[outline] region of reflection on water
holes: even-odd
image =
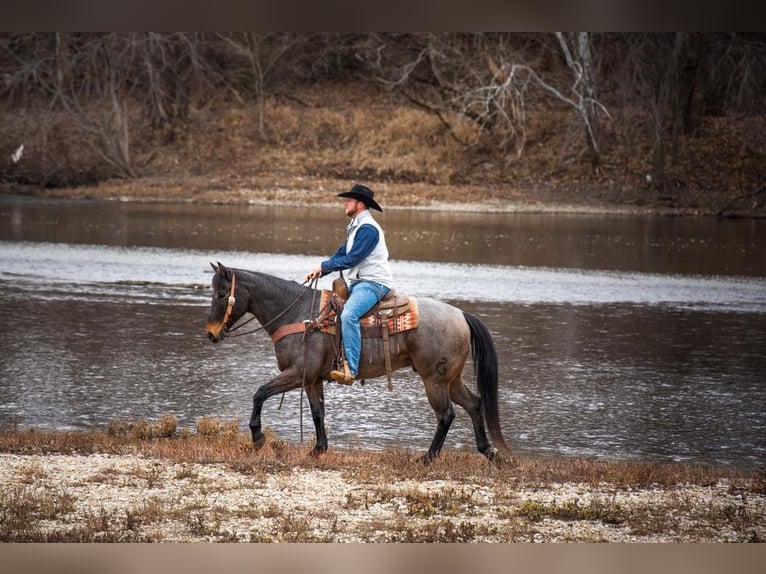
[[[625,271],[656,273],[719,275],[766,275],[766,250],[762,249],[766,232],[766,220],[717,220],[713,218],[685,218],[617,215],[609,216],[530,214],[492,214],[436,212],[389,209],[375,216],[384,226],[392,258],[399,260]],[[53,242],[126,246],[175,247],[208,251],[240,251],[252,253],[301,254],[327,256],[344,240],[345,217],[340,203],[337,209],[175,204],[148,204],[7,198],[0,195],[0,240]]]
[[[741,253],[706,277],[698,275],[707,263],[692,257],[695,276],[678,270],[670,259],[641,263],[643,257],[626,245],[671,244],[667,236],[651,239],[634,235],[651,224],[625,219],[621,243],[628,273],[617,263],[598,270],[612,255],[582,253],[579,265],[554,266],[553,248],[536,264],[518,262],[536,248],[509,253],[504,264],[475,243],[507,245],[503,234],[538,236],[531,244],[553,244],[557,224],[511,218],[491,233],[478,224],[456,232],[452,226],[472,219],[456,214],[414,214],[420,230],[399,228],[400,252],[422,245],[426,257],[399,256],[394,264],[401,291],[448,300],[485,320],[495,338],[501,359],[501,416],[508,441],[522,452],[543,455],[581,455],[626,459],[645,458],[762,466],[766,452],[766,356],[760,343],[766,339],[766,291],[761,250],[745,221],[738,248],[706,245],[714,254]],[[338,240],[320,239],[282,211],[272,210],[279,222],[293,221],[283,233],[306,243],[302,251],[264,253],[262,236],[251,250],[233,233],[226,244],[223,229],[234,221],[240,230],[276,235],[277,227],[246,209],[201,209],[197,216],[193,206],[133,206],[78,203],[79,221],[56,231],[68,209],[44,204],[29,210],[0,200],[0,311],[7,325],[0,333],[0,427],[101,428],[115,418],[158,418],[170,412],[186,427],[203,415],[237,419],[245,431],[255,389],[278,372],[270,339],[261,333],[211,346],[202,333],[209,298],[210,259],[297,279]],[[327,424],[332,446],[427,449],[436,425],[417,375],[403,370],[394,376],[394,393],[388,393],[384,378],[349,388],[328,383],[326,393]],[[266,402],[263,421],[290,442],[300,441],[300,395],[295,393]],[[474,449],[470,420],[459,408],[444,449]],[[566,223],[557,233],[574,242],[587,236]],[[181,215],[164,232],[160,221],[176,209]],[[313,426],[305,406],[304,438],[313,437]],[[704,234],[687,228],[686,239]],[[725,278],[727,264],[738,276]],[[674,274],[662,273],[664,264],[674,268]],[[177,248],[162,247],[172,238]]]

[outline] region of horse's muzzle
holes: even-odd
[[[219,324],[213,323],[208,323],[205,328],[206,333],[209,340],[214,344],[219,342],[225,338],[226,333],[227,329],[223,327]]]

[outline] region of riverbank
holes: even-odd
[[[612,107],[604,149],[597,167],[584,157],[581,141],[568,131],[573,116],[564,111],[542,107],[527,110],[523,152],[516,154],[466,132],[460,139],[436,116],[369,83],[328,81],[293,86],[290,98],[268,96],[260,108],[222,95],[188,111],[188,119],[163,129],[153,128],[137,111],[131,119],[130,140],[121,142],[129,153],[131,176],[120,180],[102,140],[95,141],[80,129],[70,111],[32,105],[6,113],[0,132],[0,192],[127,201],[165,201],[287,205],[335,205],[334,196],[359,181],[373,188],[385,208],[584,213],[659,213],[669,215],[717,215],[729,217],[763,217],[766,213],[763,138],[766,116],[700,117],[696,129],[677,140],[660,181],[654,175],[654,131],[646,129],[651,119],[635,109]]]
[[[45,433],[34,431],[6,433],[0,436],[0,497],[4,514],[0,524],[2,541],[223,542],[762,542],[766,536],[766,483],[763,471],[741,471],[677,464],[576,459],[528,459],[506,456],[505,462],[491,463],[474,454],[446,454],[424,467],[412,452],[329,452],[318,458],[307,457],[308,446],[287,444],[270,433],[266,448],[253,452],[248,437],[233,430],[210,433],[203,424],[196,433],[165,431],[166,438],[151,437],[146,425],[131,425],[129,435],[110,427],[110,433]]]
[[[664,201],[639,189],[619,193],[596,188],[572,192],[552,186],[543,186],[533,189],[508,186],[446,185],[367,182],[374,190],[379,201],[388,211],[397,209],[494,213],[518,213],[609,214],[649,214],[673,216],[763,217],[759,209],[751,209],[744,197],[740,200],[732,199],[730,194],[710,193],[690,204],[678,205]],[[144,178],[132,180],[108,180],[92,186],[49,188],[10,185],[0,186],[0,193],[67,199],[88,199],[127,202],[167,202],[240,205],[261,205],[328,208],[338,208],[337,194],[350,188],[355,180],[314,177],[271,176],[259,178],[221,177],[200,177]]]

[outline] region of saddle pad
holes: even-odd
[[[392,335],[417,328],[419,321],[419,310],[416,299],[408,296],[409,306],[407,311],[395,316],[387,315],[388,333]],[[378,317],[374,312],[363,317],[360,321],[361,330],[363,338],[382,338],[381,324],[378,323]],[[306,323],[292,323],[280,327],[270,335],[275,344],[285,336],[298,333],[306,332]],[[334,311],[312,328],[318,328],[321,332],[334,335],[336,331],[335,324],[335,315]],[[323,290],[321,293],[320,308],[324,309],[329,302],[332,295],[331,291]]]
[[[417,304],[417,300],[413,297],[408,297],[409,303],[409,309],[405,312],[396,316],[389,316],[387,320],[389,334],[393,335],[402,332],[414,329],[419,325],[419,310]],[[381,337],[381,326],[375,313],[363,317],[360,321],[360,325],[362,329],[362,337],[367,338]]]

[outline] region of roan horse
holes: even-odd
[[[437,429],[423,461],[429,461],[438,455],[455,416],[453,402],[463,407],[471,418],[478,450],[489,459],[495,459],[498,451],[487,438],[487,432],[498,447],[510,452],[501,432],[498,409],[498,363],[494,343],[486,326],[476,317],[446,303],[426,298],[417,298],[420,321],[417,328],[391,335],[389,368],[394,371],[411,365],[423,380],[428,401],[436,414]],[[205,329],[209,339],[215,344],[226,337],[231,327],[249,311],[273,338],[281,327],[280,333],[317,316],[320,311],[320,292],[310,287],[259,272],[228,268],[210,263],[215,272],[212,281],[212,302]],[[262,405],[270,396],[303,387],[308,398],[316,433],[312,456],[327,451],[328,442],[324,424],[324,381],[329,379],[335,353],[333,336],[318,330],[298,330],[285,336],[276,335],[275,350],[280,372],[275,378],[259,387],[254,395],[252,416],[249,424],[255,449],[261,448],[265,442],[261,420]],[[387,370],[380,339],[365,338],[362,344],[359,379],[383,376]],[[464,386],[462,374],[469,352],[472,352],[479,396]]]

